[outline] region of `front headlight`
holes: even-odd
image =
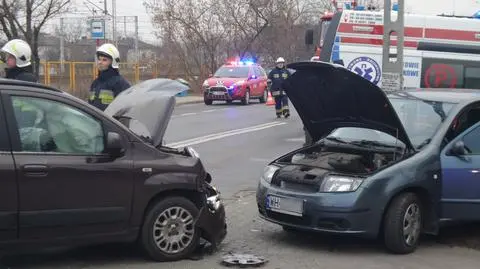
[[[271,183],[271,181],[275,173],[279,168],[279,167],[271,165],[265,167],[264,172],[262,178],[264,180],[269,183]]]
[[[201,85],[204,87],[208,87],[209,85],[208,81],[203,81],[205,82]]]
[[[199,157],[199,156],[198,152],[191,147],[187,147],[187,149],[186,147],[187,151],[190,155],[191,156],[198,159]]]
[[[363,181],[364,179],[363,178],[343,176],[337,175],[330,175],[325,178],[322,183],[320,187],[320,192],[352,192],[357,190]]]
[[[220,194],[216,194],[218,195],[212,196],[207,198],[207,205],[209,209],[213,211],[217,211],[220,207],[222,203],[221,199]]]
[[[234,84],[237,86],[239,86],[244,85],[242,84],[246,82],[243,80],[239,81],[238,81]]]

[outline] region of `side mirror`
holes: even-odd
[[[466,154],[467,153],[465,147],[464,142],[462,141],[456,141],[458,142],[454,143],[450,150],[450,153],[455,156],[462,156]]]
[[[108,132],[107,137],[107,143],[106,148],[108,153],[115,157],[119,157],[120,156],[124,153],[124,149],[121,142],[122,142],[121,136],[117,133],[113,132]]]
[[[208,77],[210,78],[213,77],[213,73],[209,73]]]
[[[313,45],[314,30],[312,29],[308,29],[307,31],[306,29],[305,36],[305,45]]]

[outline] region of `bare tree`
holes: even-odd
[[[0,0],[0,24],[5,35],[9,40],[15,38],[23,38],[31,46],[32,50],[33,67],[34,73],[38,75],[40,61],[38,51],[38,41],[41,30],[48,21],[57,15],[67,10],[71,0],[27,0],[23,1],[19,0]]]
[[[75,20],[67,20],[63,25],[63,27],[59,25],[56,25],[55,28],[54,33],[55,31],[56,36],[61,37],[63,36],[65,42],[72,43],[78,42],[78,41],[87,36],[88,26],[86,18],[85,20],[73,19]],[[68,18],[64,18],[64,20],[66,19]]]

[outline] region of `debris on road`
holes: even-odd
[[[243,254],[236,253],[232,254],[226,255],[223,258],[222,264],[227,266],[231,266],[238,265],[243,268],[248,266],[257,267],[264,265],[268,260],[262,256],[258,256],[250,254]]]

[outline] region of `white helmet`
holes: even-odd
[[[119,67],[120,58],[120,54],[118,50],[113,44],[107,43],[99,47],[96,52],[97,57],[101,55],[102,56],[104,56],[108,57],[112,59],[112,64],[111,64],[113,68],[118,69]]]
[[[27,42],[24,41],[20,39],[13,39],[5,44],[1,49],[2,52],[10,54],[14,56],[16,60],[16,66],[20,68],[22,68],[31,65],[31,53],[32,55],[31,49]]]
[[[277,65],[279,63],[285,63],[285,61],[283,57],[279,57],[279,59],[278,57],[276,61]]]

